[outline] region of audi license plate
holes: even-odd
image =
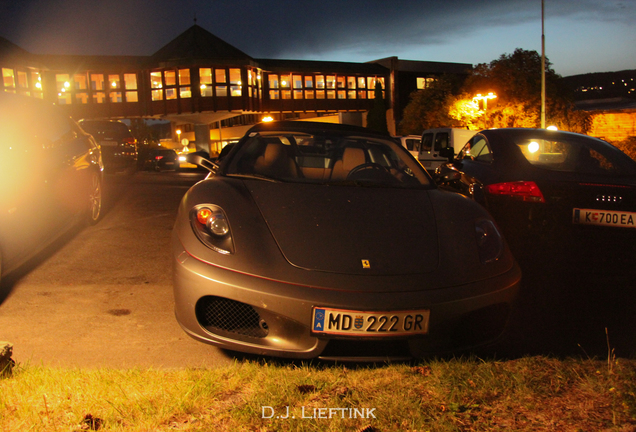
[[[313,333],[359,336],[390,336],[424,334],[428,332],[430,310],[422,310],[391,312],[367,312],[317,307],[313,309],[312,327]]]
[[[603,210],[587,209],[579,209],[575,208],[573,211],[573,224],[582,224],[602,226],[611,226],[632,228],[636,228],[636,212],[607,211]]]

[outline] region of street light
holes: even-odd
[[[483,101],[484,109],[482,110],[486,111],[487,107],[488,99],[494,99],[497,97],[493,92],[489,92],[486,96],[482,96],[482,94],[477,94],[473,99],[474,102],[479,103],[479,101]]]

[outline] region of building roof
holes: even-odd
[[[199,26],[195,24],[155,53],[151,57],[151,61],[162,63],[177,63],[181,65],[195,64],[200,61],[213,60],[217,63],[227,63],[244,64],[252,62],[252,58],[242,51],[226,42]]]
[[[258,65],[263,69],[269,72],[286,72],[325,73],[323,74],[334,73],[352,73],[352,71],[365,74],[374,75],[385,75],[389,72],[386,68],[378,64],[370,63],[356,63],[328,61],[294,60],[268,59],[257,59]]]

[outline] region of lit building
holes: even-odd
[[[410,92],[424,88],[442,74],[467,74],[473,66],[469,64],[399,60],[395,57],[364,63],[295,60],[256,59],[225,42],[199,26],[194,25],[151,56],[38,55],[30,53],[0,37],[0,62],[3,90],[40,98],[65,107],[74,118],[110,118],[114,119],[137,118],[170,120],[174,131],[181,130],[180,137],[195,143],[197,148],[219,152],[224,142],[240,138],[249,127],[267,116],[273,119],[309,120],[366,125],[366,114],[372,107],[377,82],[381,85],[388,106],[387,121],[390,132],[395,133]]]

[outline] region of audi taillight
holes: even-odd
[[[488,185],[486,189],[489,194],[494,195],[507,196],[516,199],[529,202],[546,202],[541,191],[535,182],[531,181],[517,181],[515,182],[507,182]]]

